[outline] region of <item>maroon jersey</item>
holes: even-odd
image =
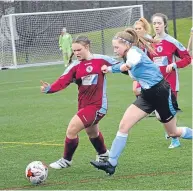
[[[98,107],[100,113],[106,114],[107,110],[107,106],[106,85],[106,81],[105,74],[101,72],[101,68],[104,64],[108,66],[120,63],[116,60],[110,57],[102,55],[99,55],[95,54],[91,60],[76,61],[69,65],[69,66],[64,72],[59,79],[57,79],[53,84],[52,82],[50,90],[46,93],[53,93],[61,90],[67,87],[70,83],[75,82],[78,86],[78,110],[85,107],[89,105],[94,105]]]
[[[179,42],[175,39],[169,35],[168,34],[158,43],[154,44],[157,55],[156,55],[149,53],[148,54],[148,55],[154,62],[156,64],[159,66],[162,73],[164,77],[169,83],[171,87],[172,91],[179,91],[179,87],[178,72],[177,68],[183,68],[190,64],[191,62],[191,58],[185,47]],[[170,73],[166,73],[166,69],[167,65],[172,64],[170,63],[175,63],[175,70],[174,70]],[[176,56],[181,59],[175,60],[175,56]]]

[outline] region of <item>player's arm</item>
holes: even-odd
[[[135,49],[130,49],[132,50],[128,51],[127,56],[126,65],[125,63],[127,70],[129,70],[137,65],[140,61],[142,57],[142,54]]]
[[[73,41],[71,34],[69,34],[69,39],[71,45]]]
[[[183,68],[190,64],[191,62],[191,57],[187,50],[182,44],[178,42],[176,46],[176,48],[175,55],[179,58],[181,59],[179,60],[174,63],[173,64],[172,62],[173,66],[174,69],[179,68]]]
[[[59,39],[59,47],[61,51],[62,48],[62,36],[60,34]]]
[[[102,66],[101,69],[103,73],[121,73],[122,72],[120,68],[121,68],[121,65],[125,64],[123,63],[124,62],[113,65],[109,65],[107,64]]]
[[[72,84],[73,78],[75,75],[75,66],[71,66],[71,64],[64,72],[56,81],[51,84],[46,83],[41,81],[42,86],[41,87],[41,92],[44,93],[54,93],[66,88],[71,82]]]
[[[118,73],[122,72],[120,70],[120,65],[124,64],[122,63],[124,62],[121,62],[111,57],[103,55],[101,55],[102,59],[106,60],[105,61],[104,65],[101,67],[102,72],[105,73]]]

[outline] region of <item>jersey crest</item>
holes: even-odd
[[[89,73],[92,72],[93,68],[91,65],[86,67],[86,71]]]
[[[163,48],[162,46],[158,46],[157,48],[157,52],[162,52]]]

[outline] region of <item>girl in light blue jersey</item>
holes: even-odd
[[[112,43],[114,48],[114,52],[120,57],[124,59],[125,64],[120,64],[116,66],[108,66],[104,65],[101,70],[105,73],[110,72],[114,73],[119,72],[128,72],[130,77],[139,82],[142,88],[141,93],[136,101],[128,107],[123,116],[119,125],[119,129],[111,147],[109,158],[108,162],[101,162],[91,161],[91,164],[95,167],[102,170],[111,175],[114,174],[116,166],[117,166],[118,160],[126,145],[127,140],[129,131],[136,123],[153,111],[156,110],[159,115],[159,119],[162,123],[167,132],[169,136],[174,137],[180,137],[184,139],[192,139],[192,129],[184,127],[185,128],[176,128],[176,120],[175,116],[178,109],[178,105],[175,96],[172,92],[169,83],[165,81],[160,71],[158,66],[152,62],[148,56],[139,48],[141,42],[150,52],[154,52],[153,51],[149,44],[132,29],[126,29],[125,31],[119,32],[116,35],[113,39]]]

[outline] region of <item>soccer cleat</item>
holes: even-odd
[[[54,162],[49,165],[51,168],[58,169],[67,168],[71,166],[72,162],[73,161],[69,161],[63,158],[59,159],[58,161]]]
[[[112,175],[116,172],[115,171],[116,166],[112,166],[109,162],[110,161],[103,162],[93,161],[89,162],[96,168],[102,170],[106,172],[107,174]]]
[[[179,147],[181,145],[179,139],[177,138],[172,138],[170,146],[168,148],[170,149]]]
[[[96,155],[96,161],[99,162],[104,162],[108,161],[109,155],[109,150],[108,150],[103,154]]]

